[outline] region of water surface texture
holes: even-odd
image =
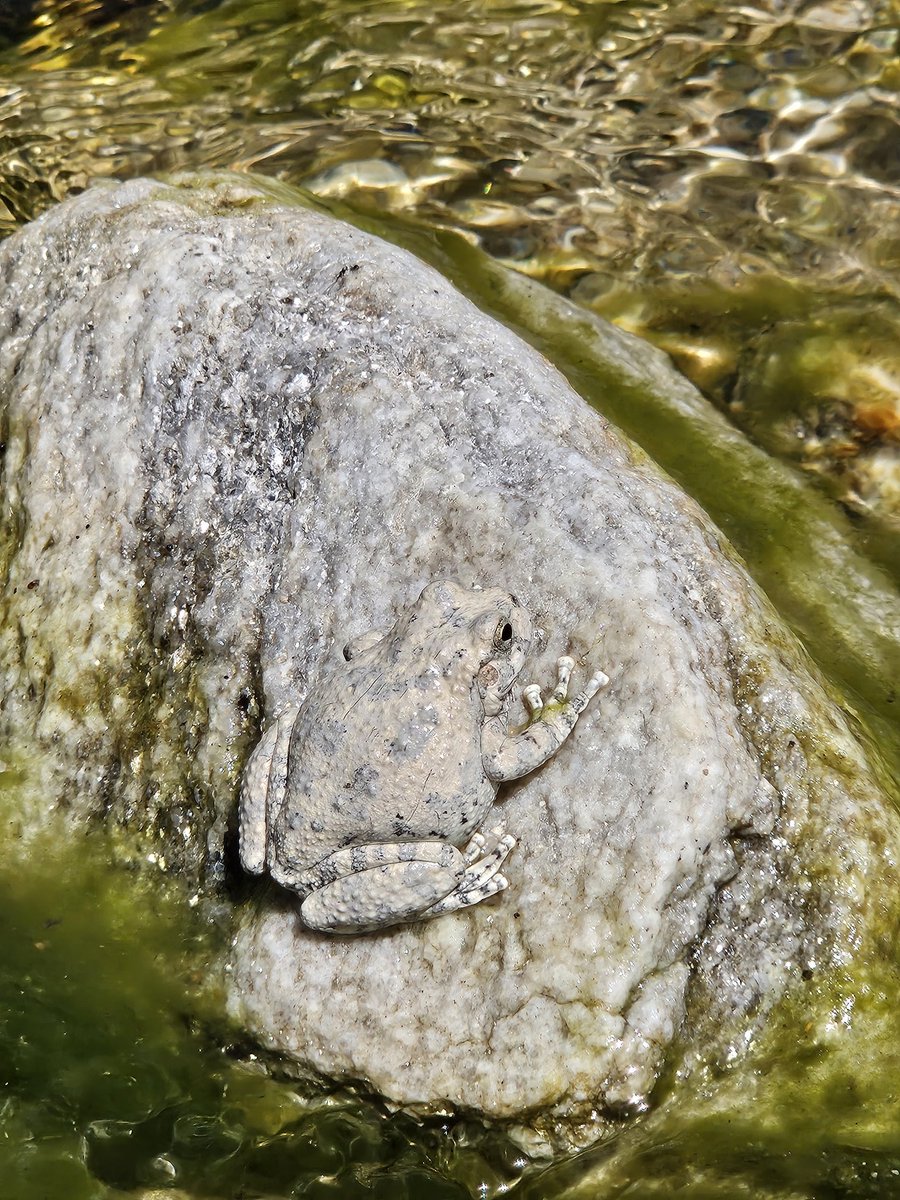
[[[647,3],[576,0],[258,0],[42,0],[0,6],[0,234],[97,179],[212,166],[256,171],[343,204],[431,257],[559,360],[581,389],[652,452],[712,512],[861,719],[889,766],[900,763],[896,606],[900,589],[900,42],[898,6],[877,0]],[[898,975],[892,963],[832,983],[833,1047],[808,1049],[789,1009],[750,1065],[766,1102],[741,1105],[741,1074],[727,1072],[681,1109],[669,1105],[677,1080],[660,1087],[658,1112],[637,1137],[546,1168],[531,1164],[500,1135],[436,1122],[424,1128],[341,1097],[308,1097],[267,1078],[201,1014],[216,1011],[214,998],[198,1001],[204,940],[225,937],[210,908],[189,935],[178,902],[105,875],[100,847],[93,862],[48,849],[32,875],[7,866],[0,880],[5,918],[0,960],[0,1193],[14,1200],[219,1197],[469,1197],[512,1191],[524,1197],[889,1197],[900,1195]],[[599,384],[550,305],[505,292],[477,249],[660,344],[747,439],[746,450]],[[808,505],[780,495],[766,464],[777,459],[810,481]],[[0,776],[0,804],[15,803],[16,778]]]

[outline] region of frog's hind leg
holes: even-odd
[[[483,856],[484,838],[476,834],[464,852],[443,841],[372,844],[338,850],[304,873],[293,884],[300,892],[309,892],[301,905],[301,917],[307,926],[322,932],[353,934],[424,919],[474,904],[508,886],[498,868],[516,842],[510,836],[501,837],[492,851]]]
[[[449,843],[423,841],[359,845],[336,851],[289,883],[302,893],[309,892],[301,904],[301,916],[306,926],[319,931],[333,933],[358,933],[416,920],[429,907],[454,889],[467,868],[463,854]]]
[[[241,788],[239,811],[239,850],[242,866],[248,873],[261,874],[266,865],[268,814],[280,805],[286,785],[288,755],[291,731],[298,711],[295,707],[283,711],[267,729],[251,755],[244,772]]]

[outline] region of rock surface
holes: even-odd
[[[497,813],[520,842],[508,863],[509,891],[486,904],[429,923],[342,941],[304,932],[289,895],[262,886],[239,908],[230,974],[230,1010],[254,1037],[304,1070],[364,1082],[394,1103],[419,1110],[468,1109],[575,1145],[592,1138],[607,1115],[641,1111],[678,1032],[707,1055],[733,1056],[785,988],[870,949],[895,918],[897,825],[846,722],[793,641],[698,507],[584,404],[552,366],[413,257],[346,224],[269,198],[246,179],[171,184],[142,181],[92,191],[53,210],[0,248],[0,386],[4,400],[4,618],[0,639],[1,728],[28,783],[6,827],[24,841],[54,808],[79,827],[101,818],[137,853],[162,858],[192,879],[224,872],[226,829],[234,826],[237,776],[262,719],[304,696],[350,636],[380,626],[438,576],[513,590],[544,632],[527,675],[546,684],[562,651],[612,680],[547,767],[501,793]],[[611,329],[610,359],[655,354]]]

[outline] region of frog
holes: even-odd
[[[476,905],[510,886],[502,868],[517,839],[498,825],[482,833],[500,786],[540,768],[564,743],[590,701],[609,679],[596,670],[579,693],[568,696],[574,660],[566,654],[557,659],[557,681],[547,703],[538,684],[529,684],[520,692],[528,720],[520,729],[510,727],[513,692],[535,637],[531,617],[515,596],[499,587],[467,588],[449,579],[428,583],[416,601],[399,614],[390,630],[364,632],[344,646],[343,660],[325,667],[301,704],[284,708],[267,726],[244,768],[239,805],[239,854],[246,873],[265,874],[298,896],[300,921],[309,930],[332,935],[354,935],[430,919]]]

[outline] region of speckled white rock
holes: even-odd
[[[512,590],[545,632],[527,674],[545,683],[563,651],[612,680],[547,767],[500,793],[499,814],[520,841],[505,867],[509,891],[468,911],[385,933],[338,941],[303,931],[287,893],[260,887],[240,906],[230,979],[230,1011],[264,1045],[329,1078],[364,1080],[394,1103],[418,1109],[466,1108],[574,1143],[590,1139],[606,1115],[642,1109],[676,1032],[707,1053],[732,1054],[789,983],[866,948],[880,930],[899,838],[860,748],[783,628],[699,509],[580,400],[554,368],[416,259],[341,222],[261,198],[249,181],[177,189],[142,180],[67,201],[0,249],[0,383],[7,400],[4,504],[10,528],[0,663],[4,735],[41,754],[39,803],[9,821],[22,836],[44,820],[48,800],[79,820],[99,813],[130,829],[133,843],[193,871],[203,856],[221,865],[224,826],[235,822],[236,778],[261,717],[305,696],[348,637],[388,623],[434,577]],[[643,354],[664,378],[662,360],[633,340],[610,330],[610,356],[626,375]]]

